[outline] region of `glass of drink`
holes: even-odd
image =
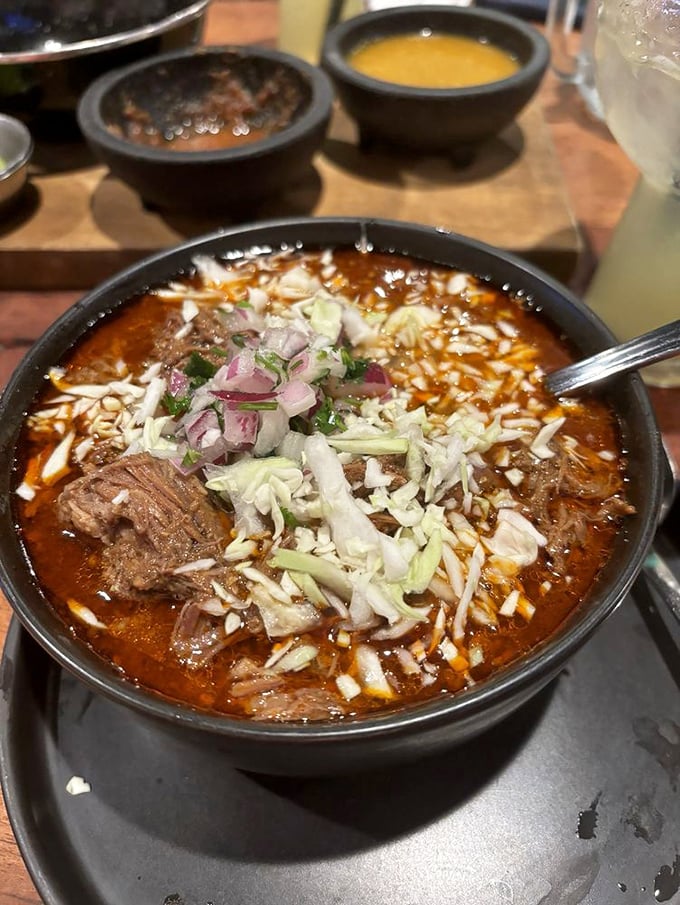
[[[279,49],[298,56],[313,64],[318,64],[322,45],[327,27],[336,21],[347,19],[364,11],[364,0],[279,0]]]
[[[596,82],[606,121],[615,139],[641,171],[641,177],[586,294],[586,302],[603,318],[621,341],[680,317],[680,0],[603,0],[600,8],[595,46]],[[649,367],[642,373],[646,381],[657,386],[680,386],[680,358]]]
[[[595,83],[594,47],[599,0],[560,0],[549,0],[546,19],[546,34],[551,44],[551,68],[562,81],[576,85],[589,111],[598,119],[602,119],[603,115]],[[571,51],[570,36],[580,23],[581,32],[580,42],[576,54]]]

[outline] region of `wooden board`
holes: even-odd
[[[250,210],[248,220],[299,214],[385,217],[445,227],[523,255],[562,279],[567,279],[574,268],[582,244],[568,202],[561,173],[539,105],[535,102],[499,137],[487,143],[468,166],[456,167],[445,157],[419,157],[386,149],[359,150],[355,126],[339,109],[335,111],[327,139],[305,181],[290,187],[284,195]],[[86,289],[136,259],[231,223],[228,216],[210,219],[146,210],[135,192],[109,174],[106,168],[93,162],[84,146],[42,145],[36,151],[31,179],[21,207],[8,219],[0,222],[0,288],[46,289],[54,287]]]

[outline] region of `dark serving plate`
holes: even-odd
[[[612,381],[602,392],[620,419],[622,444],[627,453],[630,501],[637,509],[617,534],[611,553],[586,601],[547,640],[488,680],[455,695],[445,695],[422,703],[353,719],[306,724],[239,720],[195,710],[137,687],[77,639],[46,602],[25,557],[9,505],[0,506],[0,580],[7,598],[25,627],[59,664],[87,683],[93,692],[105,695],[152,722],[149,731],[168,734],[168,745],[189,744],[191,737],[199,746],[222,751],[222,762],[260,773],[294,776],[335,775],[416,760],[466,742],[512,714],[550,682],[630,590],[656,531],[664,476],[660,436],[651,405],[638,374]],[[131,296],[190,269],[194,254],[240,255],[244,248],[353,247],[399,252],[421,259],[452,265],[523,293],[526,304],[538,307],[556,328],[584,356],[612,344],[612,335],[590,310],[561,286],[527,263],[469,238],[415,224],[356,218],[301,218],[237,227],[194,240],[162,252],[113,277],[69,309],[33,347],[11,379],[0,401],[0,500],[11,498],[15,448],[25,413],[44,382],[44,375],[102,315],[115,311]]]
[[[14,621],[8,637],[0,677],[0,767],[7,809],[26,864],[45,905],[301,905],[436,905],[639,905],[676,900],[680,877],[677,843],[680,836],[680,697],[677,647],[666,663],[662,654],[668,638],[639,582],[634,593],[548,688],[501,725],[455,751],[411,766],[332,780],[256,776],[229,768],[215,748],[158,735],[150,722],[94,693],[58,667]],[[64,789],[73,774],[90,781],[93,791],[73,798]]]

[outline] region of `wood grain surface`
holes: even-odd
[[[458,232],[527,257],[561,280],[571,277],[580,252],[580,235],[570,208],[561,170],[544,119],[541,102],[537,99],[500,135],[482,145],[471,164],[456,168],[444,156],[420,156],[376,148],[361,150],[356,125],[336,103],[325,142],[305,174],[276,197],[250,207],[241,219],[255,220],[300,215],[323,216],[365,216],[422,222]],[[89,288],[130,264],[153,253],[236,222],[228,214],[213,217],[148,209],[135,191],[92,160],[79,144],[48,147],[52,156],[59,154],[59,168],[34,172],[22,206],[0,236],[0,287],[43,289],[56,285],[78,289]],[[38,197],[41,203],[31,206],[31,197]],[[45,145],[37,149],[44,157]]]
[[[573,87],[560,84],[548,73],[538,96],[555,146],[571,208],[575,215],[583,240],[583,250],[571,283],[578,292],[585,287],[599,255],[605,247],[637,179],[637,172],[611,138],[605,126],[588,115]],[[77,299],[78,293],[64,291],[57,284],[51,292],[4,291],[0,293],[0,386],[5,383],[13,368],[30,345],[58,315]],[[277,8],[275,0],[215,0],[210,10],[206,38],[209,43],[275,43],[277,32]],[[3,810],[0,814],[0,905],[40,905],[40,900],[22,862],[6,816]],[[680,390],[654,391],[653,396],[660,423],[675,455],[680,460]],[[5,636],[10,614],[7,604],[0,597],[0,641]],[[529,208],[533,200],[527,197],[526,203]]]

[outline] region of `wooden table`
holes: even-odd
[[[558,83],[554,76],[548,74],[540,91],[540,98],[564,174],[571,205],[583,235],[585,248],[571,287],[580,292],[585,288],[599,256],[606,246],[637,179],[637,172],[609,135],[608,130],[587,113],[575,89]],[[0,292],[0,386],[4,385],[15,366],[32,343],[50,323],[77,299],[81,293],[61,291],[57,287],[51,292]],[[215,0],[210,9],[206,35],[207,42],[262,43],[275,44],[278,24],[276,0]],[[0,905],[40,905],[40,900],[22,862],[4,811],[0,804]],[[653,397],[660,424],[673,453],[680,462],[680,390],[654,390]],[[4,638],[10,618],[9,608],[0,594],[0,644]]]

